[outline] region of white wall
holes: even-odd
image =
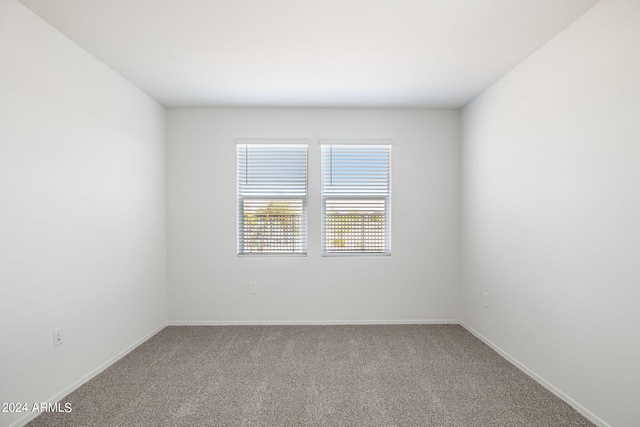
[[[459,115],[458,111],[384,110],[170,109],[168,113],[167,139],[168,143],[169,321],[203,323],[278,322],[348,322],[458,319],[459,225]],[[236,252],[236,161],[235,140],[242,137],[257,138],[309,138],[309,245],[307,257],[237,257]],[[320,161],[318,140],[323,138],[391,138],[393,143],[392,257],[320,257]],[[257,280],[257,294],[248,294],[248,280]]]
[[[44,402],[61,397],[82,379],[166,322],[166,278],[164,109],[14,0],[0,0],[0,402]],[[54,349],[52,330],[62,326],[64,343]],[[9,425],[25,414],[0,414],[0,425]]]
[[[462,319],[470,327],[603,425],[632,426],[640,421],[640,311],[635,308],[640,297],[640,225],[640,120],[640,3],[632,0],[605,0],[465,108],[462,113],[462,171],[459,166],[459,112],[453,111],[405,110],[293,110],[249,109],[171,110],[167,113],[168,173],[169,284],[165,285],[164,109],[13,0],[0,0],[0,343],[0,401],[34,403],[59,398],[97,370],[162,326],[167,318],[176,323],[431,321]],[[319,138],[393,138],[393,257],[320,257]],[[309,255],[305,257],[236,257],[236,213],[235,138],[309,138]],[[52,348],[52,329],[63,327],[64,345]],[[463,278],[459,300],[460,222],[462,226]],[[0,413],[0,425],[10,425],[20,416]],[[258,281],[258,294],[248,294],[247,281]],[[482,307],[482,291],[489,292],[489,308]],[[462,172],[462,207],[459,191]]]
[[[636,0],[604,0],[464,109],[462,115],[462,211],[463,259],[462,310],[464,322],[540,377],[602,425],[640,426],[640,187],[640,3]],[[482,306],[482,291],[489,292],[489,308]]]

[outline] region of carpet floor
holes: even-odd
[[[459,325],[341,325],[337,326],[189,326],[167,327],[61,401],[72,405],[71,413],[44,413],[27,425],[32,427],[43,426],[279,426],[443,426],[593,426],[590,422],[566,403],[540,385]]]

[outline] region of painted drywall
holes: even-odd
[[[640,2],[633,0],[604,0],[467,106],[462,113],[462,262],[462,321],[549,384],[601,425],[640,426],[640,194]],[[483,306],[482,294],[488,292],[488,307]]]
[[[459,225],[459,113],[455,111],[405,110],[241,109],[169,109],[167,124],[168,163],[169,321],[176,323],[208,323],[421,321],[458,319]],[[236,138],[303,138],[309,141],[308,257],[238,257],[236,253]],[[389,138],[393,141],[392,160],[392,257],[322,257],[320,251],[320,138]],[[257,281],[257,294],[248,294],[248,281]]]
[[[0,413],[0,425],[5,426],[31,416],[32,404],[64,396],[73,386],[166,323],[166,269],[164,108],[67,39],[15,0],[0,0],[0,204],[0,402],[29,403],[29,413]],[[64,344],[53,348],[53,329],[62,327]]]

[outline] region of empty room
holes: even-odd
[[[640,426],[640,0],[0,0],[0,427],[37,426]]]

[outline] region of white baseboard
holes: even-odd
[[[193,321],[169,321],[168,326],[201,326],[250,325],[348,325],[401,324],[458,324],[461,322],[456,319],[410,319],[408,320],[266,320],[244,321],[239,320]]]
[[[462,321],[455,319],[413,319],[411,320],[349,320],[339,321],[333,320],[277,321],[273,320],[253,321],[226,320],[212,321],[170,321],[166,322],[134,343],[48,400],[51,403],[56,403],[85,383],[96,376],[167,326],[206,326],[243,325],[366,325],[407,324],[459,324],[498,353],[507,360],[561,399],[565,401],[593,423],[600,427],[611,427],[611,426],[554,386],[542,377],[512,356],[490,340]],[[29,414],[13,423],[9,427],[23,426],[40,414],[36,412]]]
[[[56,403],[75,390],[99,374],[146,341],[163,329],[167,326],[167,322],[164,323],[117,354],[63,390],[46,401],[49,403]],[[38,412],[32,412],[17,420],[8,427],[14,427],[23,426],[41,414]]]
[[[462,321],[460,321],[459,324],[498,353],[507,360],[561,399],[570,405],[590,421],[600,427],[609,427],[611,426],[601,419],[550,383],[541,376],[529,368],[491,341]]]

